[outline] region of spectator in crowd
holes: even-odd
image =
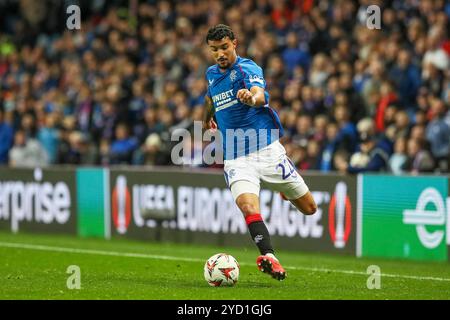
[[[393,155],[390,157],[389,162],[389,171],[396,175],[399,175],[405,173],[405,166],[408,159],[406,152],[407,148],[406,149],[407,139],[404,137],[399,137],[395,142]]]
[[[318,142],[320,147],[324,145],[323,144],[326,138],[326,131],[329,121],[329,119],[327,115],[323,114],[315,117],[314,120],[313,136],[313,140]]]
[[[59,140],[59,132],[56,127],[56,120],[55,115],[50,113],[45,118],[45,124],[39,129],[37,134],[37,138],[47,153],[49,158],[49,164],[55,164],[57,160],[57,156]]]
[[[110,142],[106,139],[101,139],[98,153],[98,158],[97,163],[103,166],[107,166],[111,163],[110,154]]]
[[[425,143],[423,139],[415,138],[410,138],[407,143],[407,152],[408,158],[405,164],[405,169],[412,173],[417,174],[421,172],[432,172],[434,168],[434,160],[431,154],[425,147]]]
[[[171,134],[178,128],[193,129],[193,121],[200,121],[207,84],[204,78],[205,69],[212,63],[201,36],[214,24],[223,23],[231,25],[246,46],[238,46],[239,54],[255,60],[263,69],[271,107],[277,110],[286,133],[283,139],[289,157],[299,159],[297,165],[306,170],[318,168],[323,171],[337,170],[352,160],[360,165],[371,153],[363,153],[358,146],[359,138],[356,126],[361,119],[371,118],[375,125],[370,134],[374,140],[363,144],[388,151],[393,144],[397,145],[393,162],[398,173],[403,157],[403,146],[406,139],[408,159],[403,172],[448,172],[448,128],[450,124],[450,76],[449,5],[444,1],[379,1],[383,15],[383,30],[371,30],[366,27],[368,1],[330,0],[304,3],[300,1],[220,1],[211,3],[206,0],[192,2],[156,1],[140,1],[134,14],[121,8],[123,1],[100,1],[95,5],[82,2],[82,28],[76,32],[66,31],[63,19],[45,19],[65,10],[65,2],[44,3],[0,1],[0,11],[8,5],[8,19],[0,20],[0,114],[0,164],[7,164],[11,152],[14,131],[21,130],[29,140],[37,137],[47,152],[50,164],[146,164],[171,165]],[[116,136],[118,130],[124,132],[122,122],[128,128],[122,138]],[[39,10],[39,15],[33,15],[33,10]]]
[[[118,120],[118,115],[114,106],[111,102],[105,101],[96,107],[93,113],[92,118],[91,132],[93,137],[96,141],[100,141],[102,139],[106,139],[111,141],[114,135],[114,129],[117,124]]]
[[[313,134],[312,119],[310,115],[304,114],[305,115],[300,115],[297,119],[295,132],[296,132],[292,138],[293,143],[299,146],[306,147],[308,143],[311,139]]]
[[[146,138],[144,145],[140,148],[142,148],[143,157],[142,164],[147,165],[162,165],[166,163],[166,158],[165,160],[161,149],[162,145],[161,139],[158,134],[152,133]]]
[[[337,123],[339,130],[335,139],[336,147],[338,149],[343,149],[350,153],[354,152],[356,148],[358,134],[355,126],[350,120],[350,116],[348,108],[344,105],[336,105],[334,112],[334,117]]]
[[[428,124],[426,128],[426,138],[429,143],[431,147],[431,152],[437,163],[442,172],[448,171],[448,163],[450,152],[450,127],[445,121],[444,117],[447,112],[447,108],[442,100],[435,98],[431,104],[430,116],[431,120]]]
[[[386,125],[385,120],[386,116],[385,115],[389,106],[397,101],[397,97],[394,91],[393,85],[389,81],[385,81],[381,83],[380,92],[380,98],[377,107],[375,115],[376,127],[378,132],[382,132],[386,129]]]
[[[326,138],[324,147],[322,151],[322,158],[320,164],[320,170],[324,172],[332,171],[334,169],[333,164],[333,158],[334,154],[337,150],[337,141],[338,127],[335,122],[331,122],[327,127],[326,132]]]
[[[397,138],[402,137],[407,137],[410,133],[411,130],[410,119],[407,113],[403,110],[400,110],[394,113],[394,122],[393,124],[396,129],[396,136]]]
[[[389,76],[392,80],[396,87],[398,92],[400,104],[405,108],[410,109],[415,109],[415,102],[418,91],[421,84],[421,80],[420,69],[411,62],[411,55],[410,51],[406,49],[403,49],[399,51],[395,65],[391,68],[389,72]]]
[[[339,172],[343,174],[347,173],[348,164],[350,156],[350,154],[345,150],[341,149],[334,153],[332,161],[333,161],[333,167]]]
[[[305,50],[300,48],[297,33],[292,31],[287,34],[286,39],[286,47],[282,53],[283,62],[288,71],[290,69],[289,77],[292,77],[292,73],[298,65],[307,72],[308,67],[310,62],[310,58],[309,53]]]
[[[78,165],[82,164],[82,152],[83,136],[80,131],[70,131],[65,133],[63,137],[64,140],[61,146],[59,157],[59,163]]]
[[[129,135],[129,130],[128,126],[124,123],[120,123],[116,128],[115,133],[115,140],[111,143],[110,152],[111,164],[132,164],[133,158],[134,153],[138,147],[138,143],[137,139]]]
[[[315,140],[311,140],[308,144],[306,150],[307,155],[306,156],[306,164],[307,170],[319,170],[320,168],[321,154],[321,149],[320,144],[319,142]]]
[[[360,151],[353,154],[349,162],[341,164],[340,171],[351,173],[372,172],[387,171],[388,163],[390,155],[390,150],[386,146],[386,144],[381,143],[376,140],[375,136],[363,133],[360,138],[361,141],[360,146]]]
[[[9,165],[13,167],[42,167],[48,165],[48,156],[44,148],[40,145],[39,141],[34,138],[27,136],[26,132],[22,130],[15,131],[14,140],[14,144],[9,154]]]
[[[2,108],[0,106],[0,165],[3,164],[7,164],[8,162],[8,153],[13,143],[13,137],[14,133],[12,128],[9,124],[4,121],[4,112]]]
[[[311,169],[310,168],[310,164],[308,160],[308,158],[306,146],[295,147],[292,153],[292,157],[291,159],[293,163],[298,169],[302,171]]]

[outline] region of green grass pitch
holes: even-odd
[[[289,274],[285,281],[279,282],[257,270],[255,262],[257,250],[253,249],[142,242],[126,240],[83,239],[67,236],[27,234],[12,234],[0,231],[0,299],[149,299],[153,300],[242,299],[269,300],[290,299],[450,299],[450,263],[430,263],[375,259],[359,259],[354,257],[296,252],[278,251],[277,255]],[[226,252],[234,256],[241,264],[239,281],[235,287],[210,287],[203,278],[203,265],[207,258],[218,252]],[[376,264],[381,270],[381,288],[369,290],[367,286],[367,267]],[[81,289],[68,289],[67,281],[71,274],[66,271],[71,264],[80,267]]]

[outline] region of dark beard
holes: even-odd
[[[218,65],[219,69],[223,70],[223,71],[227,70],[230,66],[230,63],[226,63],[228,64],[224,67],[222,67],[219,63]]]

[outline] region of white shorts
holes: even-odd
[[[309,190],[303,179],[296,170],[292,162],[286,155],[285,149],[278,140],[261,149],[246,156],[239,157],[235,159],[224,161],[225,178],[228,185],[232,192],[233,197],[235,201],[240,194],[247,193],[252,193],[259,196],[261,182],[271,190],[283,193],[287,199],[293,200],[305,195]]]

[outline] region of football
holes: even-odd
[[[231,286],[235,285],[238,280],[239,276],[240,267],[236,259],[232,256],[228,254],[224,253],[219,253],[210,257],[206,262],[204,268],[204,276],[209,285],[217,287],[220,286]]]

